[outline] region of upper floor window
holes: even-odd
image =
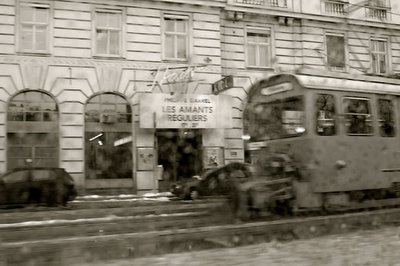
[[[346,57],[345,42],[345,38],[344,34],[339,34],[327,33],[325,37],[326,37],[326,49],[327,63],[328,67],[330,70],[341,71],[345,71],[346,65]]]
[[[189,16],[179,15],[175,15],[165,14],[163,18],[164,25],[163,29],[164,45],[164,59],[169,60],[187,60],[189,55]]]
[[[271,34],[270,30],[260,29],[255,29],[247,28],[246,39],[247,64],[248,67],[271,67]]]
[[[102,56],[122,56],[122,11],[118,10],[96,10],[95,15],[95,55]]]
[[[371,62],[372,72],[375,74],[385,74],[389,71],[388,70],[387,41],[386,40],[372,39],[371,42]]]
[[[21,52],[46,53],[49,51],[50,27],[50,6],[46,4],[37,4],[21,3],[19,12],[19,43],[20,41],[19,48]]]
[[[325,0],[320,3],[324,5],[323,11],[324,9],[326,14],[327,13],[338,15],[342,15],[347,14],[348,10],[348,6],[349,4],[347,0]]]
[[[280,7],[287,7],[287,0],[234,0],[235,3],[252,5],[255,6],[263,6]]]
[[[369,6],[378,7],[389,7],[390,5],[388,0],[368,0],[368,4]]]
[[[390,5],[389,0],[368,0],[367,4],[366,5],[366,16],[370,18],[382,20],[387,20],[390,13]]]

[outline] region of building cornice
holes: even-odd
[[[189,0],[191,1],[185,0],[146,0],[149,2],[156,2],[174,4],[178,4],[193,5],[211,7],[218,7],[222,8],[226,6],[226,0]],[[124,1],[130,2],[133,0],[126,0]]]
[[[126,60],[112,60],[90,59],[55,57],[42,57],[34,56],[12,55],[6,55],[4,56],[0,56],[0,64],[30,64],[49,65],[54,66],[77,67],[92,67],[105,66],[122,68],[129,69],[135,69],[156,71],[158,69],[166,69],[187,68],[190,64],[171,63],[161,62],[157,63],[139,62],[134,62]],[[220,73],[221,71],[220,66],[210,65],[197,65],[201,70],[201,72],[207,72]]]
[[[226,6],[225,11],[237,12],[241,12],[245,15],[248,14],[252,14],[263,15],[273,17],[288,17],[296,19],[303,21],[306,20],[310,20],[329,23],[336,23],[352,25],[359,26],[364,26],[378,28],[393,30],[400,30],[400,24],[389,22],[375,21],[356,19],[347,17],[331,16],[325,14],[321,15],[304,13],[295,12],[284,8],[271,8],[267,9],[228,5]]]

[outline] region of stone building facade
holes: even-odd
[[[150,1],[118,0],[1,0],[0,8],[0,172],[23,166],[46,166],[63,167],[71,174],[82,192],[88,189],[127,188],[139,193],[166,190],[171,182],[197,174],[209,168],[244,159],[242,112],[250,86],[257,80],[275,73],[286,72],[364,80],[384,83],[399,84],[397,77],[400,70],[400,6],[393,1],[285,0],[154,0]]]

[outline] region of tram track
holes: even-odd
[[[83,203],[77,204],[71,204],[66,207],[53,207],[31,206],[25,208],[11,209],[2,209],[0,212],[0,223],[15,223],[27,221],[39,221],[59,219],[77,219],[92,218],[110,216],[119,216],[154,215],[172,213],[200,211],[217,207],[224,203],[224,199],[212,199],[210,200],[198,200],[191,202],[176,201],[158,202],[138,202],[130,203],[122,202],[114,203],[111,205],[104,204],[100,201],[96,203],[96,207],[91,206],[87,206]]]
[[[295,216],[287,218],[269,216],[266,220],[232,223],[217,219],[213,220],[208,218],[213,217],[213,213],[200,213],[183,215],[177,220],[178,216],[163,220],[154,216],[153,222],[157,223],[147,227],[143,226],[145,220],[137,218],[136,223],[126,216],[126,224],[133,224],[124,228],[123,223],[104,223],[105,228],[109,226],[119,226],[118,230],[105,230],[102,234],[96,233],[96,227],[83,234],[70,234],[66,231],[67,236],[59,237],[40,237],[33,239],[14,239],[10,238],[2,242],[0,250],[6,260],[11,263],[5,265],[18,265],[18,259],[29,258],[45,259],[55,265],[65,265],[76,263],[83,263],[82,259],[96,260],[130,258],[176,252],[222,247],[228,247],[252,244],[274,240],[284,241],[288,240],[315,237],[328,234],[335,234],[358,230],[376,228],[382,226],[400,224],[400,208],[388,209],[327,215],[319,216]],[[138,227],[134,229],[136,225],[142,224],[142,228]],[[71,227],[81,226],[82,223]],[[14,261],[15,255],[19,258]],[[151,224],[151,218],[147,222]]]
[[[138,202],[131,204],[122,203],[105,206],[98,202],[98,208],[85,208],[81,205],[73,205],[68,208],[55,208],[31,207],[23,209],[3,211],[0,215],[0,266],[2,264],[1,258],[4,258],[4,265],[24,265],[25,261],[33,258],[39,261],[43,258],[53,263],[54,256],[63,250],[64,244],[52,246],[51,241],[58,240],[62,242],[74,239],[78,242],[72,245],[79,247],[79,252],[88,253],[98,253],[104,246],[85,245],[83,240],[91,237],[112,236],[118,238],[126,234],[155,231],[174,230],[185,228],[196,228],[209,225],[225,224],[225,220],[216,215],[215,208],[219,209],[226,200],[220,199],[207,199],[190,202],[178,201],[160,202],[156,203]],[[71,252],[71,246],[66,245],[67,253]],[[23,249],[16,250],[12,247],[19,247]],[[55,262],[54,265],[63,265]],[[68,258],[70,255],[63,256]],[[111,240],[110,244],[115,242]]]
[[[221,224],[221,221],[204,211],[174,213],[153,215],[117,216],[110,216],[86,219],[68,220],[53,220],[46,222],[28,222],[5,224],[0,224],[0,240],[4,242],[20,241],[47,240],[45,239],[85,236],[96,236],[118,234],[137,232],[142,232],[158,230],[164,230],[178,228],[185,228],[198,227],[210,224]]]

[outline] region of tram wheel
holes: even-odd
[[[271,208],[273,213],[283,216],[289,216],[293,215],[293,202],[290,200],[277,200],[273,205]]]

